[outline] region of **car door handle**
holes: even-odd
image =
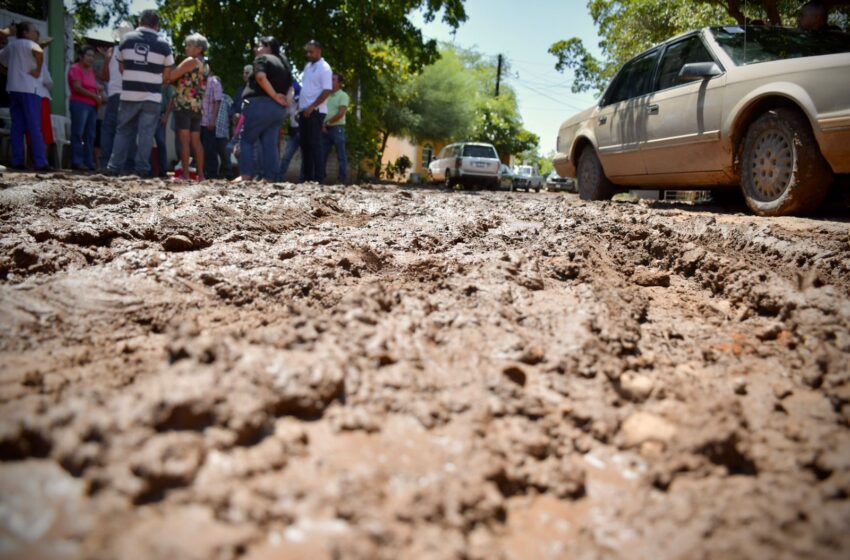
[[[654,104],[647,106],[647,110],[650,115],[655,115],[659,114],[659,105],[657,104]]]
[[[606,124],[608,120],[607,116],[601,116],[600,118],[599,116],[598,122],[601,126],[602,125]]]

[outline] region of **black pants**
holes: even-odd
[[[320,183],[324,183],[325,175],[324,160],[322,152],[322,134],[321,130],[325,119],[325,114],[314,111],[309,117],[305,117],[303,113],[299,115],[301,140],[301,149],[303,164],[303,173],[305,181],[316,181]]]
[[[202,127],[200,131],[205,163],[203,173],[206,178],[218,178],[219,160],[219,156],[215,134],[215,130],[211,130],[206,127]]]

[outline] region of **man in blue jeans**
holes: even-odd
[[[113,148],[118,119],[118,111],[120,104],[120,96],[122,89],[122,76],[117,55],[120,43],[126,35],[132,31],[132,27],[124,21],[115,32],[120,42],[107,50],[100,50],[106,60],[100,77],[107,82],[107,93],[108,97],[101,127],[101,156],[104,167],[108,164]],[[132,165],[132,160],[127,163]]]
[[[122,74],[122,89],[118,117],[118,128],[107,170],[111,174],[119,174],[135,139],[138,143],[135,158],[135,172],[141,176],[148,176],[151,168],[150,157],[155,133],[160,120],[161,90],[163,83],[168,81],[168,75],[174,63],[171,46],[159,36],[159,16],[155,10],[145,10],[141,15],[139,28],[125,36],[119,47],[117,55]]]
[[[341,75],[334,73],[333,78],[333,92],[327,99],[328,111],[322,131],[322,167],[326,170],[331,147],[334,147],[337,153],[339,173],[339,182],[343,184],[347,183],[347,166],[345,124],[346,120],[346,115],[350,101],[348,94],[341,89],[342,84]]]

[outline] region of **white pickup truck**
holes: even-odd
[[[543,177],[535,174],[532,166],[517,166],[515,169],[511,189],[512,191],[522,189],[528,192],[533,189],[537,192],[541,190],[544,181]]]

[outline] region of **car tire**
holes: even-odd
[[[451,189],[454,185],[455,184],[452,178],[450,170],[446,169],[445,176],[444,185],[447,189]]]
[[[613,185],[605,175],[595,150],[588,146],[581,153],[579,157],[578,168],[578,190],[581,199],[594,201],[611,199],[615,193]]]
[[[781,108],[766,112],[750,125],[745,136],[741,161],[741,188],[748,207],[759,216],[776,216],[813,213],[820,206],[827,194],[833,179],[832,172],[820,152],[816,140],[806,117],[796,110]]]

